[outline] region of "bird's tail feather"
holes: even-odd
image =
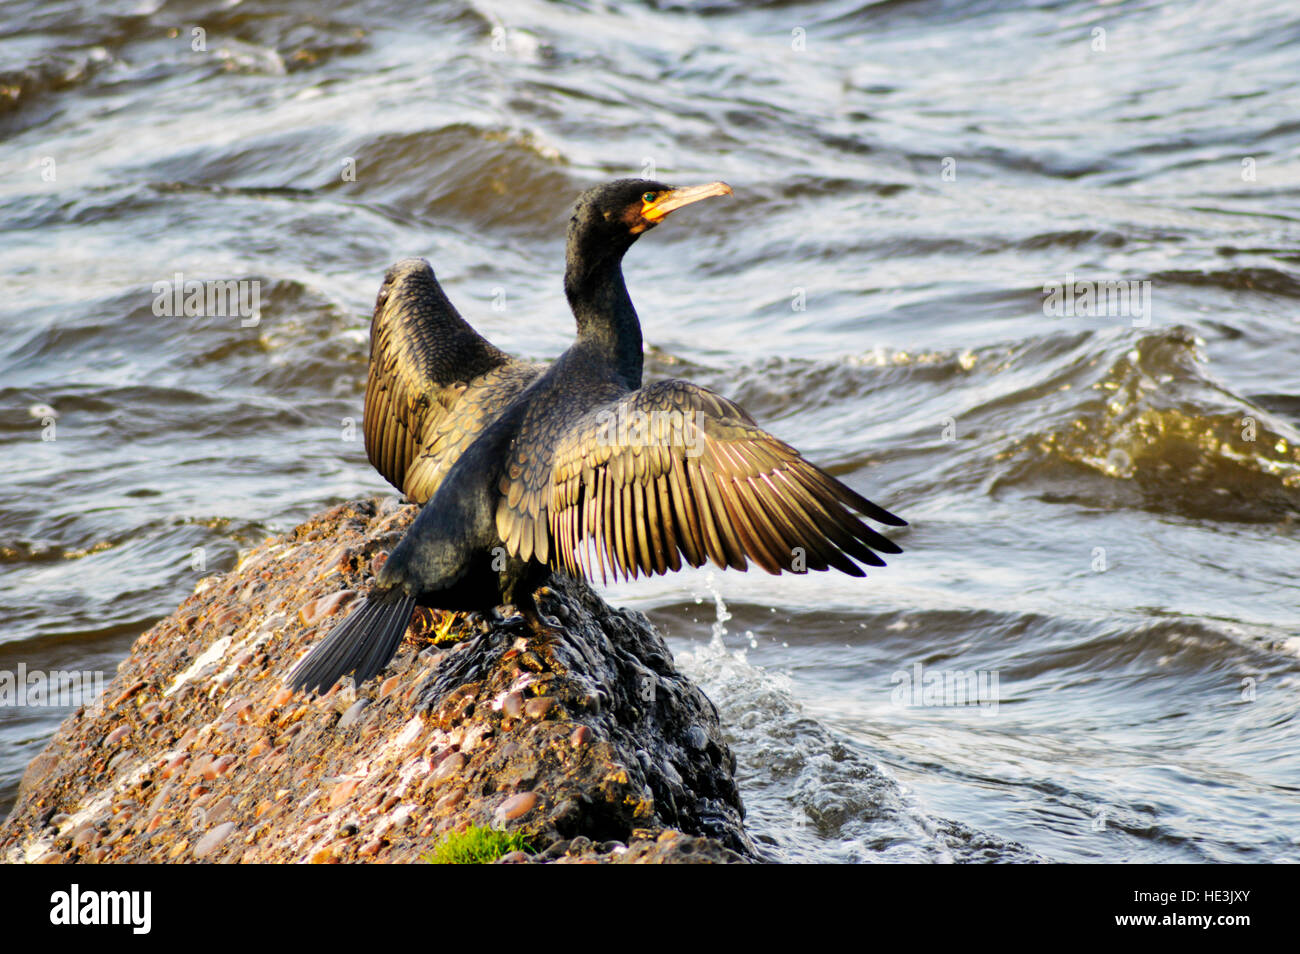
[[[372,592],[309,653],[290,673],[289,683],[294,689],[327,691],[342,676],[352,674],[357,685],[383,670],[395,654],[408,627],[415,604],[415,598],[398,589],[382,592]]]

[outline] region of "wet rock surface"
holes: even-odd
[[[490,623],[419,609],[397,657],[383,673],[357,689],[347,679],[320,698],[292,692],[283,683],[292,665],[339,620],[417,511],[390,498],[345,503],[248,552],[230,573],[205,578],[179,609],[140,637],[98,704],[71,715],[26,772],[15,808],[0,830],[0,860],[11,862],[417,862],[445,835],[475,824],[525,832],[537,854],[513,853],[502,862],[729,862],[755,860],[734,780],[734,763],[713,704],[674,667],[667,647],[640,613],[611,609],[583,584],[558,578],[538,599],[554,625],[535,626],[518,617]]]

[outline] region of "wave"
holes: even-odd
[[[1152,282],[1218,288],[1233,291],[1247,291],[1284,296],[1290,298],[1300,298],[1300,278],[1284,270],[1266,267],[1244,267],[1235,269],[1198,271],[1186,270],[1173,270],[1157,272],[1151,275]]]
[[[1189,328],[1178,326],[1167,330],[1149,332],[1076,362],[1066,407],[1038,418],[1032,430],[999,455],[1006,461],[993,484],[994,489],[1043,482],[1054,485],[1047,495],[1054,499],[1111,508],[1123,504],[1196,518],[1260,522],[1292,519],[1300,515],[1300,431],[1213,380],[1209,374],[1200,341]]]

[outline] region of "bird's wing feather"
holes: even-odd
[[[877,553],[899,553],[901,548],[854,516],[853,511],[894,526],[906,524],[804,459],[795,449],[759,428],[741,407],[706,389],[680,380],[661,381],[601,405],[558,434],[546,468],[529,467],[525,459],[514,460],[501,480],[502,499],[497,512],[498,530],[509,552],[526,559],[530,556],[576,576],[658,574],[711,561],[720,567],[746,568],[750,559],[769,573],[836,568],[855,577],[865,575],[857,564],[884,565]]]
[[[458,403],[471,381],[513,360],[476,333],[445,296],[427,261],[410,258],[394,265],[388,272],[376,302],[371,329],[371,354],[365,400],[364,430],[367,453],[373,466],[392,484],[407,493],[407,470],[441,422]]]

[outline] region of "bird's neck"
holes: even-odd
[[[643,360],[643,344],[639,320],[625,285],[619,257],[591,264],[570,260],[566,269],[565,282],[566,295],[576,320],[578,341],[615,370],[632,390],[641,387]]]

